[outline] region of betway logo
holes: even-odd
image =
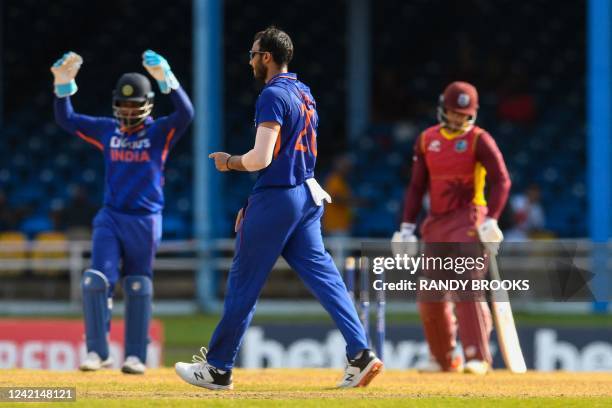
[[[150,140],[147,138],[135,140],[131,141],[126,138],[116,137],[118,136],[113,136],[110,141],[110,148],[117,148],[137,150],[146,149],[150,148],[151,146]]]
[[[534,366],[536,370],[547,371],[551,371],[559,369],[569,371],[607,371],[612,370],[612,343],[601,341],[594,341],[586,345],[581,349],[571,343],[557,340],[557,332],[552,329],[541,329],[536,332],[535,337],[535,362]]]
[[[328,332],[324,340],[308,338],[298,339],[287,345],[273,339],[265,338],[263,327],[252,327],[247,331],[241,353],[241,365],[246,368],[281,367],[301,368],[306,367],[323,367],[342,368],[346,365],[345,354],[345,342],[339,331],[335,330]],[[563,370],[570,371],[612,371],[612,344],[604,341],[594,341],[579,347],[570,342],[557,340],[558,332],[553,329],[540,329],[535,331],[534,336],[528,336],[529,341],[533,341],[533,369],[541,371]],[[429,361],[429,353],[427,343],[423,340],[403,340],[398,342],[385,341],[384,354],[385,366],[390,369],[405,369],[418,367]],[[494,357],[497,353],[497,347],[493,343],[490,349]],[[527,338],[521,340],[526,343]]]
[[[297,340],[286,347],[277,341],[264,338],[264,330],[260,327],[251,327],[247,331],[241,353],[242,366],[246,368],[279,367],[299,368],[304,367],[321,367],[344,368],[346,364],[346,345],[341,333],[337,330],[330,331],[323,342],[308,338]],[[385,342],[385,362],[386,368],[402,369],[425,364],[429,358],[428,347],[425,341],[412,341],[407,340],[398,342],[395,346],[390,342]]]

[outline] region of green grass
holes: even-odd
[[[234,391],[216,392],[194,387],[181,381],[171,368],[150,369],[144,376],[126,376],[115,370],[105,370],[93,373],[69,372],[49,372],[33,370],[5,370],[0,378],[0,386],[61,387],[71,386],[76,388],[77,403],[54,403],[53,406],[124,407],[162,406],[259,407],[377,407],[512,407],[518,406],[535,407],[603,407],[612,405],[612,391],[609,386],[609,375],[605,373],[541,373],[529,372],[521,376],[498,370],[483,377],[458,374],[419,374],[413,371],[387,370],[376,378],[368,388],[340,390],[332,386],[340,377],[341,370],[315,369],[234,370]]]
[[[350,406],[356,408],[387,407],[391,408],[422,407],[494,407],[498,408],[515,407],[531,407],[536,408],[543,407],[552,408],[579,407],[609,407],[612,403],[612,398],[512,398],[481,398],[459,397],[452,398],[436,397],[434,398],[382,398],[350,401]],[[205,404],[200,400],[174,399],[138,399],[102,400],[90,400],[83,402],[60,404],[53,404],[54,408],[62,406],[69,407],[81,406],[94,407],[129,407],[140,408],[145,406],[150,407],[164,407],[173,406],[201,408],[202,406],[211,407],[233,408],[252,407],[346,407],[349,402],[345,399],[336,400],[324,399],[287,399],[245,400],[241,399],[227,400],[205,400]]]

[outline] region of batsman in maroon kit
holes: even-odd
[[[490,134],[485,130],[474,125],[478,108],[478,95],[475,86],[465,82],[452,82],[441,95],[438,110],[439,124],[427,129],[417,138],[414,148],[412,175],[405,197],[405,205],[401,227],[393,236],[393,242],[416,242],[415,227],[417,216],[421,209],[424,195],[429,192],[430,202],[430,212],[421,227],[421,235],[425,245],[425,253],[431,253],[434,243],[482,243],[483,245],[466,245],[481,253],[476,256],[483,256],[485,251],[494,256],[504,236],[496,223],[506,203],[511,183],[502,155]],[[489,340],[492,329],[491,315],[487,302],[478,300],[430,301],[419,299],[419,309],[432,360],[427,367],[421,367],[425,371],[462,371],[484,375],[489,370],[492,360],[489,348]],[[466,361],[465,365],[460,357],[455,355],[457,323]],[[485,278],[487,270],[480,270],[481,275],[472,278]],[[485,199],[485,182],[489,193]]]

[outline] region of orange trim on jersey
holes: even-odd
[[[279,130],[275,144],[274,149],[273,158],[276,159],[279,153],[281,146],[282,139],[281,132],[280,130]]]
[[[143,129],[145,127],[144,123],[139,125],[134,128],[132,128],[120,127],[120,131],[123,133],[126,133],[131,134]]]
[[[103,151],[104,149],[103,145],[92,137],[88,136],[77,130],[76,135],[87,142],[91,144],[100,150]]]
[[[162,154],[162,163],[165,163],[169,150],[170,143],[174,136],[175,132],[175,128],[172,128],[168,133],[166,138],[166,142],[163,149]]]

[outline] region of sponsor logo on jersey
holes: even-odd
[[[468,146],[468,144],[466,140],[462,139],[463,140],[458,140],[455,144],[455,151],[461,153],[466,151]]]
[[[110,147],[113,148],[131,149],[134,150],[147,149],[151,147],[150,139],[128,140],[130,139],[114,136],[110,139]]]
[[[429,145],[427,149],[428,151],[439,152],[440,152],[441,146],[441,144],[439,140],[432,140]]]
[[[120,150],[116,149],[112,149],[110,152],[111,156],[111,161],[130,162],[150,162],[150,157],[147,151]]]
[[[110,155],[111,161],[130,162],[150,162],[150,156],[147,150],[151,147],[151,143],[148,138],[136,140],[131,140],[121,137],[113,136],[110,141]]]

